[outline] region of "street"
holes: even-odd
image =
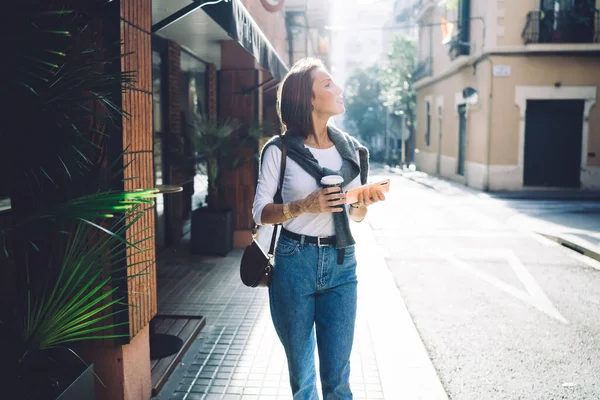
[[[387,201],[370,208],[369,222],[397,286],[441,381],[450,399],[600,399],[600,276],[599,263],[552,242],[532,231],[568,231],[597,238],[600,226],[600,203],[589,201],[499,200],[460,185],[448,185],[447,190],[437,191],[380,168],[372,171],[370,181],[389,176],[392,182]],[[398,376],[398,385],[404,377]]]

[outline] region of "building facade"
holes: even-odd
[[[291,66],[300,59],[306,57],[314,57],[322,60],[327,67],[331,67],[330,42],[330,32],[326,29],[330,24],[332,5],[332,1],[310,0],[286,0],[284,5],[287,25],[286,39],[287,38],[288,57]]]
[[[155,108],[155,159],[163,164],[156,167],[157,184],[163,183],[184,186],[184,192],[169,195],[157,209],[157,237],[160,249],[176,243],[186,234],[185,223],[192,211],[200,206],[201,198],[192,201],[194,176],[193,147],[191,143],[193,112],[199,112],[218,122],[232,117],[242,123],[241,132],[258,125],[265,125],[270,136],[278,127],[275,106],[277,85],[287,70],[288,59],[284,2],[240,0],[210,4],[200,8],[201,3],[184,6],[176,2],[153,0],[153,55],[155,62],[155,87],[160,87],[165,96],[154,96],[155,104],[158,98],[163,107]],[[258,149],[247,148],[244,152],[248,162],[242,168],[222,174],[226,204],[234,210],[235,247],[245,247],[249,241],[253,222],[250,212],[258,172],[255,163],[251,162]],[[191,161],[182,166],[181,160]],[[157,124],[160,115],[164,121]]]
[[[600,110],[595,105],[600,77],[600,45],[598,9],[600,2],[595,0],[577,0],[561,1],[533,0],[515,1],[459,0],[456,7],[451,8],[432,0],[421,0],[415,8],[415,16],[419,24],[419,65],[417,69],[417,102],[418,106],[417,167],[426,172],[439,175],[478,188],[491,191],[542,188],[600,189]]]

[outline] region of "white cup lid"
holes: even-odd
[[[343,183],[344,181],[343,177],[338,175],[328,175],[330,176],[326,176],[321,179],[321,184],[324,185],[335,185]]]

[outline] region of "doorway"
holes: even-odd
[[[579,188],[581,183],[580,179],[584,102],[583,100],[527,100],[525,124],[524,172],[524,186],[568,188]]]

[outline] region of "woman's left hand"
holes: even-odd
[[[356,204],[359,206],[369,206],[377,202],[385,200],[385,196],[382,190],[374,187],[366,188],[363,192],[358,195],[358,200]]]

